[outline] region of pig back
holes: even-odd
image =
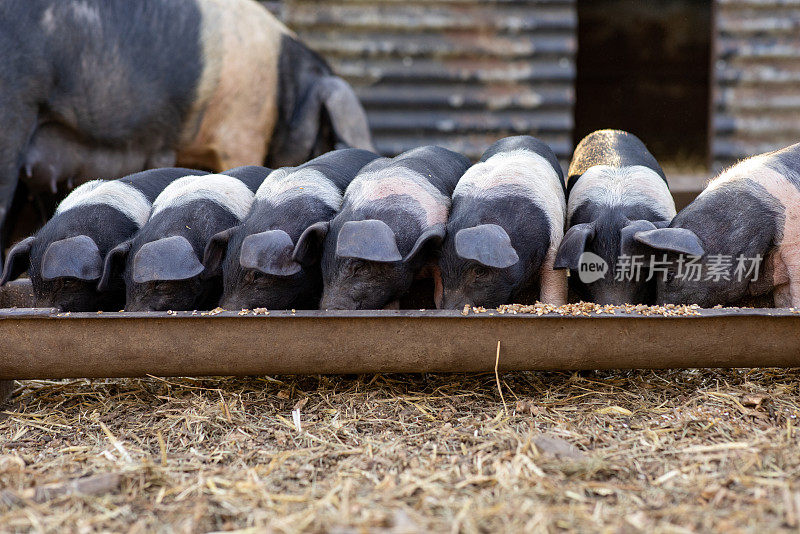
[[[382,167],[388,170],[394,167],[401,167],[419,174],[429,182],[440,192],[447,197],[451,196],[460,178],[470,166],[470,160],[459,153],[437,146],[424,146],[403,153],[390,160],[378,160],[366,168],[365,171],[374,164],[378,168]]]
[[[251,192],[255,193],[263,183],[265,179],[272,171],[271,169],[260,166],[251,165],[247,166],[241,166],[219,173],[223,175],[232,177],[237,179],[246,185]]]
[[[534,137],[526,135],[522,135],[503,138],[490,146],[482,155],[480,162],[485,162],[494,156],[498,154],[518,151],[522,150],[531,152],[540,156],[547,161],[556,173],[563,186],[565,187],[563,171],[554,152],[547,144]]]
[[[295,168],[295,170],[307,169],[317,171],[322,174],[343,192],[363,167],[373,161],[381,157],[376,154],[366,150],[354,148],[347,148],[328,152]]]
[[[119,179],[118,181],[132,186],[142,192],[147,199],[152,203],[158,196],[169,184],[178,179],[187,176],[197,176],[209,174],[205,171],[197,170],[187,168],[173,167],[161,168],[142,171]]]
[[[666,182],[666,177],[661,167],[640,139],[634,135],[620,130],[601,130],[592,133],[585,137],[576,147],[568,173],[567,189],[569,193],[579,178],[590,168],[599,165],[603,165],[616,168],[634,166],[641,166],[651,169]]]

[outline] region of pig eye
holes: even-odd
[[[485,278],[490,274],[488,269],[484,267],[480,266],[478,266],[474,268],[474,273],[476,278],[480,279]]]
[[[169,283],[165,281],[155,281],[152,286],[154,291],[159,292],[165,292],[169,287]]]
[[[245,273],[245,282],[248,284],[252,284],[261,281],[264,277],[263,273],[255,270],[251,270]]]
[[[368,263],[361,261],[353,262],[350,268],[350,271],[353,276],[366,273],[368,270]]]

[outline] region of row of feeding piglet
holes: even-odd
[[[421,276],[433,278],[435,304],[443,309],[537,301],[558,305],[567,302],[567,270],[571,297],[602,303],[697,303],[705,306],[733,303],[745,297],[774,293],[776,305],[800,305],[800,197],[800,145],[749,159],[718,176],[698,198],[677,216],[664,172],[639,139],[622,131],[606,130],[591,133],[576,147],[566,185],[555,155],[544,143],[528,136],[509,137],[493,144],[473,167],[464,156],[436,146],[421,147],[388,159],[356,148],[330,152],[303,165],[271,171],[261,167],[244,167],[213,175],[179,168],[149,170],[119,180],[90,182],[79,187],[60,204],[54,217],[36,234],[11,248],[0,285],[28,270],[38,305],[70,311],[111,310],[161,310],[268,308],[376,309],[395,306]],[[688,279],[674,276],[688,255],[703,264],[722,254],[764,256],[763,267],[746,278]],[[606,276],[584,283],[578,273],[588,252],[614,268],[621,256],[662,257],[661,277],[649,276],[647,260],[638,278]]]

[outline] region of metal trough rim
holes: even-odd
[[[275,311],[265,315],[241,315],[237,312],[222,312],[214,315],[188,312],[158,313],[57,313],[49,309],[0,309],[0,380],[9,379],[104,377],[370,373],[387,372],[485,372],[494,370],[497,341],[501,341],[500,370],[521,370],[724,367],[800,367],[800,314],[785,309],[701,309],[697,315],[663,317],[621,313],[584,317],[488,312],[463,316],[456,311]]]

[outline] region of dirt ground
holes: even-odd
[[[800,370],[761,369],[558,373],[518,372],[496,375],[394,375],[187,379],[136,379],[20,382],[0,420],[0,531],[87,532],[102,531],[167,532],[249,531],[256,532],[553,532],[573,530],[607,532],[756,532],[797,530],[800,520],[800,453],[796,420],[800,409]]]

